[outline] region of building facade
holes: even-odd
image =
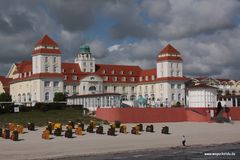
[[[121,94],[121,100],[126,102],[128,104],[139,99],[144,98],[147,100],[147,104],[153,106],[164,106],[169,107],[177,103],[183,105],[189,104],[187,101],[186,97],[189,99],[189,95],[186,96],[186,85],[188,85],[189,81],[194,85],[202,83],[218,88],[218,91],[236,93],[240,92],[240,82],[234,81],[235,90],[231,81],[226,82],[209,78],[202,79],[198,78],[188,78],[183,76],[183,59],[181,53],[168,43],[160,52],[156,54],[156,60],[153,60],[157,67],[150,69],[143,69],[138,66],[123,65],[103,64],[96,63],[96,60],[91,52],[90,47],[86,45],[81,46],[73,63],[69,63],[63,62],[60,48],[56,42],[45,34],[35,45],[32,52],[32,60],[13,64],[10,69],[7,76],[2,78],[6,80],[0,80],[0,82],[5,81],[5,90],[8,85],[13,102],[22,103],[53,102],[54,94],[57,92],[63,92],[69,96],[77,95],[86,98],[84,95],[99,94],[97,95],[117,94]],[[239,99],[235,99],[235,103],[240,103],[236,101]],[[135,105],[137,103],[131,103]]]

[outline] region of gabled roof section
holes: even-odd
[[[10,91],[10,83],[12,80],[12,78],[7,78],[3,76],[0,76],[0,82],[1,82],[3,86],[3,90],[7,93],[11,92]]]
[[[45,35],[36,43],[35,47],[38,46],[56,46],[57,48],[58,44],[56,42],[47,35]]]

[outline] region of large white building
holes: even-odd
[[[14,102],[27,103],[31,104],[38,102],[52,102],[56,92],[64,92],[69,96],[76,95],[87,98],[81,95],[88,95],[95,94],[101,96],[95,98],[107,99],[111,99],[111,97],[107,97],[103,98],[102,95],[121,95],[121,99],[125,101],[126,103],[143,97],[147,99],[149,104],[153,106],[159,105],[168,106],[175,105],[178,101],[185,106],[186,100],[186,85],[190,78],[183,77],[183,61],[181,53],[169,44],[163,48],[160,52],[156,54],[156,60],[153,59],[153,63],[157,63],[155,68],[145,70],[138,66],[105,64],[97,64],[93,53],[90,52],[90,47],[85,45],[81,46],[79,51],[76,55],[74,62],[70,63],[66,63],[62,61],[60,48],[57,43],[48,36],[46,35],[38,41],[33,49],[31,61],[21,61],[23,62],[13,64],[9,71],[7,76],[0,79],[0,83],[4,81],[5,88],[10,87],[10,93]],[[196,84],[200,82],[200,80],[196,78],[192,78],[191,81]],[[223,87],[222,91],[225,92],[226,85],[221,86],[220,82],[218,88]],[[102,104],[114,104],[107,102],[98,102]],[[215,88],[216,82],[212,84]],[[115,96],[116,98],[113,102],[120,97]],[[80,98],[78,102],[83,102]],[[85,103],[81,103],[84,105],[90,105]],[[187,97],[189,100],[189,95]]]
[[[54,93],[59,92],[63,92],[68,93],[69,96],[76,94],[80,95],[102,93],[119,93],[123,95],[122,98],[125,100],[131,100],[136,99],[141,96],[153,100],[151,101],[168,102],[170,106],[178,101],[184,104],[185,98],[185,83],[187,78],[183,77],[182,62],[181,54],[169,44],[157,54],[156,68],[145,70],[142,69],[138,66],[132,66],[105,64],[96,64],[96,60],[90,51],[90,47],[85,45],[80,47],[79,53],[76,54],[76,60],[72,63],[66,63],[62,62],[60,49],[56,42],[46,35],[36,43],[32,53],[32,61],[23,61],[19,63],[13,64],[6,78],[12,78],[10,85],[10,93],[14,102],[49,102],[53,101]]]

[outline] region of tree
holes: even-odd
[[[53,98],[54,102],[56,102],[66,101],[66,95],[64,93],[60,92],[56,92],[54,96],[54,100]]]
[[[12,100],[11,95],[7,93],[1,93],[0,96],[0,102],[11,102]]]

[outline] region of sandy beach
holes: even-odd
[[[143,149],[156,148],[163,148],[181,146],[181,139],[182,135],[186,136],[187,144],[188,146],[195,145],[208,145],[239,142],[240,140],[240,122],[236,121],[231,124],[229,123],[196,123],[190,122],[168,123],[155,123],[154,128],[155,132],[153,133],[142,132],[141,135],[121,134],[117,132],[117,136],[99,135],[95,133],[87,133],[86,131],[84,136],[77,136],[74,138],[70,139],[63,137],[50,136],[54,139],[46,140],[41,139],[41,134],[44,128],[37,128],[37,131],[29,131],[25,130],[27,133],[20,135],[20,141],[16,142],[10,140],[0,139],[0,153],[1,159],[15,160],[16,159],[44,159],[51,158],[72,156],[105,153]],[[169,126],[170,132],[171,134],[167,135],[161,134],[161,128],[166,125]],[[127,124],[128,128],[127,129],[129,133],[133,124]],[[106,134],[108,126],[104,126],[104,131]],[[144,124],[144,129],[145,127],[147,124]]]

